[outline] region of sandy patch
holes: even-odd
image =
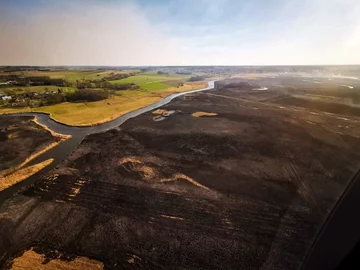
[[[158,109],[154,111],[152,111],[152,114],[163,115],[167,115],[168,113],[168,111],[164,109]]]
[[[139,172],[145,180],[149,180],[154,178],[157,175],[155,170],[152,168],[143,164],[143,162],[133,157],[128,157],[120,159],[119,164],[119,165],[123,166],[124,169],[129,172],[131,171],[134,172]]]
[[[218,113],[208,112],[196,112],[191,114],[193,115],[191,116],[195,117],[210,116],[216,116],[217,114]]]
[[[60,257],[61,254],[59,253],[58,257],[46,263],[46,258],[45,256],[34,251],[31,249],[24,252],[21,256],[14,259],[11,269],[14,270],[26,269],[47,270],[73,270],[78,269],[95,270],[99,270],[104,268],[104,266],[101,262],[84,257],[78,257],[72,261],[61,260]]]
[[[16,125],[11,125],[7,127],[6,130],[10,131],[13,130],[17,129],[19,127]]]
[[[153,114],[157,115],[153,117],[152,120],[155,121],[160,121],[164,120],[171,115],[175,113],[175,110],[170,110],[170,111],[163,109],[158,109],[154,111],[152,111],[152,115]]]
[[[77,193],[78,195],[80,191],[80,187],[76,187],[78,188],[73,188],[71,189],[71,193],[68,195],[71,197],[76,197],[77,195]]]
[[[179,217],[175,216],[163,215],[160,216],[168,219],[180,220],[184,220],[184,218]]]
[[[15,132],[13,133],[12,133],[8,135],[8,139],[14,139],[19,137],[19,132]]]
[[[128,162],[135,163],[141,163],[143,162],[133,157],[124,157],[126,158],[121,158],[119,161],[119,165],[121,165]]]
[[[198,187],[202,188],[206,190],[211,190],[205,186],[202,185],[193,179],[183,174],[178,173],[178,174],[173,175],[173,177],[165,179],[163,179],[159,182],[165,183],[163,182],[169,182],[178,180],[183,179],[193,184]]]

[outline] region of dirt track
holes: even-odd
[[[84,256],[101,261],[109,269],[125,268],[248,269],[294,269],[298,268],[321,223],[360,164],[360,123],[357,118],[329,115],[323,112],[249,100],[250,93],[233,89],[193,94],[178,98],[161,109],[176,111],[162,121],[153,121],[153,114],[149,112],[128,121],[119,129],[88,136],[77,149],[62,165],[22,194],[7,201],[1,206],[0,257],[2,263],[32,246],[51,256],[50,249],[72,255]],[[260,100],[274,100],[278,93],[266,92]],[[198,117],[191,116],[197,112],[215,113]]]

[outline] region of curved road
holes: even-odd
[[[39,178],[40,174],[45,174],[54,168],[64,160],[71,152],[75,150],[79,143],[84,139],[86,135],[103,132],[115,128],[119,126],[129,119],[144,113],[155,109],[168,103],[173,99],[180,96],[191,93],[213,89],[214,87],[214,81],[209,81],[207,88],[178,93],[173,94],[155,103],[128,113],[108,122],[99,125],[86,127],[73,127],[62,124],[52,120],[48,114],[38,113],[23,113],[19,115],[34,116],[37,118],[38,122],[46,126],[57,133],[72,135],[71,138],[59,144],[33,160],[26,165],[28,166],[33,165],[51,158],[55,159],[51,164],[32,176],[25,180],[20,182],[5,190],[0,192],[0,204],[10,197],[14,194],[20,191],[25,187],[34,183]],[[13,115],[3,115],[0,117],[10,117]]]

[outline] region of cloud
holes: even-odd
[[[176,46],[170,38],[164,36],[154,27],[150,25],[137,7],[131,4],[113,5],[101,5],[94,2],[88,2],[86,6],[78,4],[70,6],[66,5],[60,6],[44,7],[31,14],[26,15],[21,24],[8,19],[0,22],[3,28],[0,44],[0,64],[25,65],[141,65],[171,64],[182,60],[181,56],[177,54]]]
[[[172,34],[171,29],[176,29],[174,36],[186,38],[187,42],[182,44],[183,48],[193,61],[204,64],[236,64],[240,65],[255,64],[360,64],[360,58],[359,42],[360,6],[360,2],[356,0],[293,0],[263,1],[259,0],[247,1],[228,0],[225,7],[219,10],[218,16],[214,16],[212,21],[200,17],[197,23],[187,24],[188,23],[179,24],[179,19],[172,21],[171,16],[167,17],[167,33]],[[218,2],[210,0],[210,4],[216,2],[210,10],[218,9]],[[204,10],[205,15],[209,7]]]
[[[159,0],[107,1],[87,0],[79,1],[29,0],[37,3],[23,8],[9,4],[5,9],[0,6],[0,22],[2,29],[0,43],[0,64],[49,65],[216,65],[295,64],[360,64],[360,16],[360,2],[356,0],[250,0],[246,1],[228,0],[181,0],[165,1]]]

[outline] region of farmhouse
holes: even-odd
[[[0,96],[2,99],[3,100],[10,100],[13,98],[11,96],[5,95],[0,95]]]

